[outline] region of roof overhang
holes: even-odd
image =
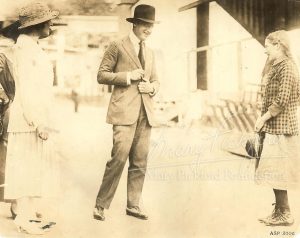
[[[192,8],[197,7],[197,6],[207,2],[211,2],[214,0],[200,0],[196,1],[192,3],[186,5],[182,7],[180,7],[178,11],[181,12]]]
[[[134,5],[140,0],[122,0],[120,1],[119,1],[118,5]]]

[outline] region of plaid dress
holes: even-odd
[[[267,121],[262,129],[265,133],[280,135],[298,135],[297,106],[299,99],[300,90],[299,79],[297,68],[293,61],[286,57],[274,61],[274,62],[265,78],[265,85],[264,89],[262,93],[262,115],[269,111],[273,117]]]
[[[264,88],[262,96],[262,115],[268,111],[272,114],[272,118],[267,121],[262,129],[266,135],[259,165],[256,171],[256,175],[255,180],[257,184],[265,185],[272,188],[284,190],[291,189],[300,189],[300,151],[298,131],[297,108],[299,97],[299,78],[297,68],[293,61],[286,57],[275,60],[263,80]]]

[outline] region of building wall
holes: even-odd
[[[126,4],[124,5],[122,5],[118,6],[118,11],[119,31],[118,35],[121,37],[127,34],[130,29],[131,29],[131,25],[130,23],[126,21],[126,17],[127,18],[131,16],[131,6]]]
[[[234,93],[244,89],[249,83],[260,83],[260,77],[266,58],[263,46],[253,39],[249,33],[233,18],[221,7],[217,3],[213,2],[210,5],[210,24],[209,45],[214,46],[212,49],[209,84],[209,90],[213,93],[217,94],[228,93]]]
[[[100,62],[106,47],[112,39],[117,38],[119,31],[119,18],[116,16],[97,16],[62,16],[63,21],[68,25],[57,27],[54,35],[49,38],[47,38],[41,42],[42,46],[46,49],[55,67],[57,86],[58,92],[64,94],[69,93],[73,90],[76,90],[81,96],[90,97],[98,96],[107,91],[107,87],[97,84],[97,73]]]

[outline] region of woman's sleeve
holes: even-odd
[[[23,109],[23,115],[25,119],[29,124],[32,123],[35,127],[39,125],[43,124],[46,119],[42,119],[45,117],[44,113],[40,111],[36,105],[41,102],[42,98],[39,99],[38,95],[39,93],[37,86],[34,81],[36,69],[35,70],[36,64],[35,59],[31,56],[27,49],[19,48],[16,51],[16,80],[17,86],[16,90],[19,90],[20,101]]]
[[[295,80],[295,71],[293,66],[291,63],[287,63],[280,69],[278,74],[279,86],[278,94],[277,94],[275,99],[271,105],[268,109],[272,116],[273,117],[277,116],[280,113],[284,110],[286,106],[289,102],[290,96]]]

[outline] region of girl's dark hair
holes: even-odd
[[[15,43],[17,39],[19,35],[18,27],[20,26],[20,25],[19,21],[16,21],[12,23],[4,28],[0,30],[0,34],[15,41]]]

